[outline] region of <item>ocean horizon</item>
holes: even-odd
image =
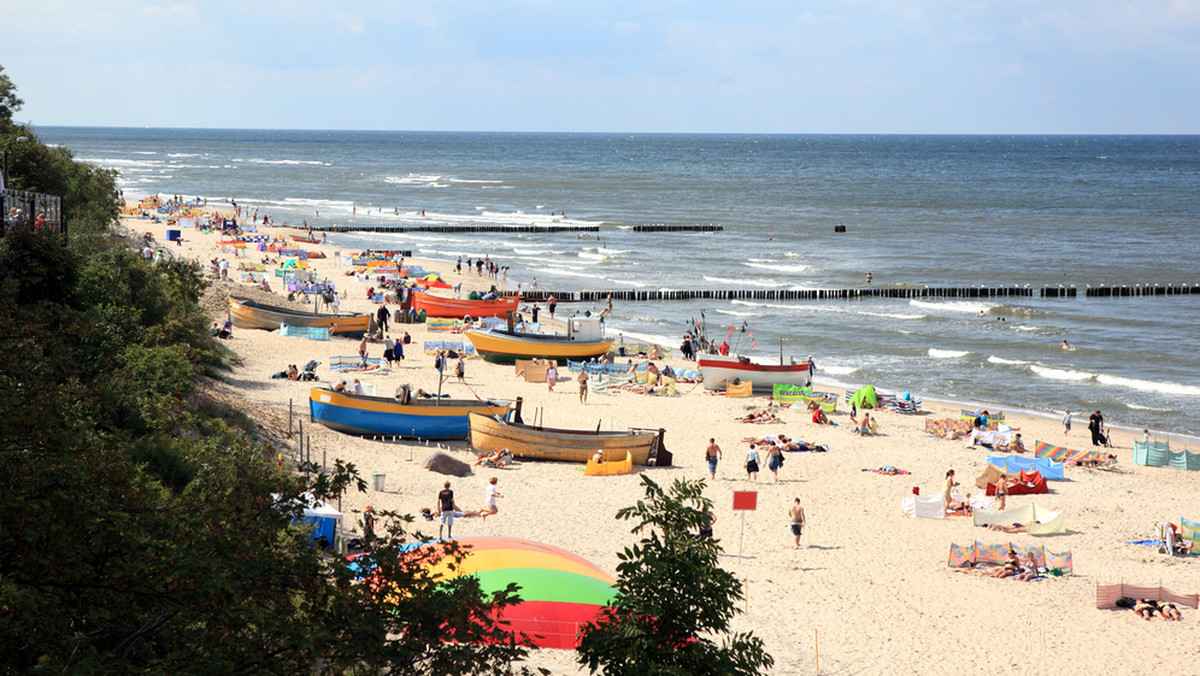
[[[343,248],[411,248],[417,257],[448,261],[485,256],[510,267],[510,279],[552,290],[830,289],[874,288],[1030,286],[1035,296],[990,299],[718,300],[619,302],[609,319],[609,332],[675,346],[693,320],[758,360],[815,357],[818,379],[849,388],[868,382],[881,389],[996,409],[1015,407],[1049,417],[1071,408],[1079,425],[1098,408],[1113,425],[1190,436],[1200,435],[1200,295],[1111,298],[1083,298],[1086,287],[1195,283],[1196,231],[1200,208],[1200,135],[637,134],[540,132],[426,132],[38,127],[42,140],[71,148],[79,159],[121,171],[120,186],[127,198],[156,194],[206,198],[212,206],[232,199],[278,224],[383,228],[441,225],[597,227],[600,240],[571,233],[330,233]],[[716,226],[717,232],[636,232],[635,225]],[[1035,291],[1043,286],[1077,288],[1078,298],[1039,298]]]

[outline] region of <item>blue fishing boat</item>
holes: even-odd
[[[311,388],[310,393],[310,414],[313,420],[330,428],[348,434],[364,436],[386,436],[419,439],[465,439],[469,429],[468,414],[472,412],[483,415],[508,417],[512,409],[512,402],[496,400],[470,400],[438,398],[426,399],[407,395],[402,399],[352,394],[323,388]]]

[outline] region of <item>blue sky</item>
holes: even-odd
[[[418,130],[850,133],[1200,133],[1200,0],[911,2],[876,0],[813,2],[779,0],[726,2],[393,1],[335,2],[257,0],[180,2],[0,0],[0,61],[27,104],[16,118],[46,125]]]

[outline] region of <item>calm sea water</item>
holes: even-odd
[[[44,140],[69,146],[82,159],[120,170],[126,197],[157,193],[237,200],[281,221],[321,225],[542,224],[556,222],[600,226],[601,241],[576,239],[575,234],[467,235],[340,234],[334,240],[348,247],[412,248],[421,257],[445,260],[489,254],[527,283],[536,278],[541,289],[834,288],[863,285],[868,271],[875,285],[1111,285],[1200,283],[1196,262],[1200,254],[1200,137],[669,135],[363,132],[43,128]],[[618,303],[609,329],[677,345],[690,320],[703,318],[711,335],[723,336],[734,326],[734,346],[761,359],[814,356],[821,379],[956,400],[1057,414],[1069,406],[1080,420],[1100,408],[1112,423],[1196,435],[1200,426],[1200,296],[1121,299],[918,300]],[[638,224],[722,225],[718,233],[634,233]],[[1078,349],[1061,350],[1063,339]]]

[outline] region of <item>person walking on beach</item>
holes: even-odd
[[[799,550],[802,531],[806,523],[805,513],[800,501],[800,497],[796,497],[793,504],[788,511],[791,531],[794,537],[794,548]]]
[[[580,374],[577,379],[579,384],[579,398],[581,403],[586,405],[588,392],[588,378],[586,370],[581,369]]]
[[[1071,411],[1067,409],[1063,418],[1062,421],[1064,428],[1064,435],[1068,435],[1071,429],[1072,417]]]
[[[456,375],[460,384],[466,384],[465,379],[465,363],[464,359],[460,357],[456,365],[455,372]]]
[[[555,312],[557,305],[557,299],[552,293],[548,299],[548,309],[550,318],[553,320],[555,316]]]
[[[783,466],[783,449],[777,444],[768,444],[767,457],[767,464],[774,477],[774,482],[779,482],[778,471]]]
[[[445,528],[445,533],[447,538],[452,538],[452,530],[455,514],[459,509],[454,500],[454,494],[450,487],[450,481],[445,481],[443,490],[438,493],[437,500],[437,514],[440,518],[439,531],[439,539],[442,539],[443,528]]]
[[[747,457],[745,465],[748,480],[752,481],[756,481],[759,470],[759,457],[756,443],[752,442],[747,452]]]
[[[815,372],[815,363],[811,354],[808,358],[808,369],[807,386],[812,387],[813,375]]]
[[[718,462],[722,456],[722,452],[720,448],[715,442],[715,438],[710,438],[710,442],[705,452],[705,456],[711,479],[715,481],[715,474]]]
[[[555,359],[549,360],[546,375],[546,380],[548,384],[548,391],[552,392],[557,379],[557,372]]]

